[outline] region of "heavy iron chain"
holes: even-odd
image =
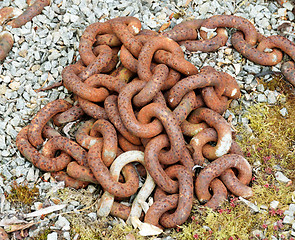
[[[76,63],[65,68],[62,73],[63,85],[74,94],[77,104],[73,106],[65,100],[60,99],[49,103],[37,113],[29,125],[23,128],[17,136],[16,145],[23,156],[43,171],[48,171],[59,181],[65,181],[67,187],[82,188],[91,183],[100,184],[104,191],[99,203],[98,216],[114,215],[132,223],[134,218],[139,218],[145,222],[163,228],[172,228],[185,222],[190,215],[195,194],[201,204],[216,209],[231,194],[248,198],[253,195],[251,188],[247,186],[251,182],[252,171],[239,146],[233,139],[230,125],[222,116],[231,100],[239,98],[240,90],[236,80],[226,72],[220,72],[208,66],[199,70],[185,58],[181,45],[189,51],[213,52],[226,44],[228,37],[225,27],[238,29],[231,37],[232,46],[247,58],[256,63],[267,66],[275,65],[282,60],[283,52],[295,60],[295,44],[281,36],[265,37],[257,32],[252,23],[241,17],[229,15],[219,15],[206,19],[189,21],[178,24],[171,30],[160,34],[150,30],[141,30],[141,22],[133,17],[121,17],[104,22],[97,22],[86,28],[80,40],[79,50],[81,59]],[[76,141],[63,136],[47,123],[51,120],[56,127],[80,119],[83,123],[76,133]],[[294,62],[290,61],[282,64],[282,72],[288,81],[295,86],[295,73]],[[142,204],[153,193],[154,203],[143,213]],[[121,204],[120,200],[128,198],[137,193],[131,207]],[[139,176],[147,179],[138,193],[139,183]],[[197,175],[195,172],[195,166],[203,168]],[[212,36],[212,29],[216,29],[216,36]],[[58,149],[62,153],[56,156]],[[209,142],[217,142],[214,146]]]

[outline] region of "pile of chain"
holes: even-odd
[[[76,106],[60,99],[49,103],[37,113],[29,125],[23,128],[17,136],[16,145],[23,156],[43,171],[50,172],[57,180],[65,181],[66,185],[80,189],[90,183],[100,184],[104,192],[99,202],[98,216],[112,215],[125,219],[129,223],[138,218],[147,223],[163,228],[172,228],[185,222],[191,211],[195,194],[201,204],[216,209],[230,195],[241,196],[247,199],[253,195],[251,188],[247,186],[251,182],[252,171],[239,146],[233,139],[230,125],[222,116],[231,100],[240,97],[240,91],[236,80],[230,75],[224,72],[219,72],[208,66],[204,67],[198,71],[196,67],[185,59],[181,45],[190,51],[211,52],[226,44],[228,37],[225,26],[238,29],[232,36],[231,40],[233,47],[250,60],[263,65],[274,65],[281,61],[283,54],[277,48],[281,49],[295,60],[295,45],[287,39],[280,36],[265,37],[258,33],[252,23],[240,17],[220,15],[204,20],[191,20],[177,25],[171,30],[160,34],[150,30],[141,30],[141,22],[133,17],[124,17],[113,19],[103,23],[98,22],[87,27],[80,40],[79,50],[81,59],[76,63],[65,68],[62,73],[63,85],[74,94]],[[77,119],[83,123],[76,132],[75,141],[63,136],[55,129]],[[294,62],[288,62],[282,65],[282,71],[290,82],[294,85]],[[146,199],[153,194],[153,204],[147,208]],[[131,208],[119,202],[133,199]],[[146,181],[138,192],[141,177]],[[54,129],[49,122],[55,124]],[[202,37],[199,41],[198,34]]]

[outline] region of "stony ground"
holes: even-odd
[[[109,0],[102,1],[96,0],[53,0],[51,4],[39,15],[22,27],[17,29],[13,29],[3,26],[14,35],[15,43],[10,53],[0,67],[0,226],[7,226],[9,219],[15,223],[21,223],[23,230],[15,231],[10,235],[12,239],[108,239],[112,238],[135,239],[140,238],[133,230],[126,227],[122,230],[117,227],[118,223],[125,224],[118,219],[109,218],[101,220],[96,218],[95,207],[95,201],[100,189],[91,185],[85,190],[79,191],[64,189],[63,183],[55,182],[49,175],[39,171],[21,156],[15,145],[15,138],[22,127],[26,126],[39,109],[49,102],[59,98],[68,100],[72,103],[71,96],[66,89],[62,87],[44,92],[36,92],[39,88],[61,80],[61,72],[64,67],[74,62],[79,56],[78,49],[80,37],[86,27],[97,21],[103,21],[120,16],[133,16],[140,19],[143,28],[157,30],[168,21],[169,17],[174,13],[172,20],[171,27],[187,18],[205,18],[218,14],[233,14],[243,17],[252,21],[259,32],[267,36],[281,34],[294,41],[295,31],[293,8],[292,2],[288,2],[281,6],[275,1],[225,1],[185,0],[165,1],[149,0],[145,1]],[[278,78],[270,72],[280,72],[280,64],[271,68],[259,66],[245,59],[237,52],[233,50],[229,41],[227,45],[215,53],[187,53],[187,58],[199,68],[206,65],[210,65],[219,70],[225,71],[236,78],[242,90],[243,96],[238,100],[234,100],[231,104],[230,109],[226,111],[225,117],[230,119],[234,128],[242,127],[248,135],[256,132],[254,128],[246,114],[250,107],[258,103],[268,107],[277,106],[277,111],[281,116],[288,118],[288,109],[283,104],[292,90],[290,86],[285,87],[274,85]],[[26,0],[5,0],[0,2],[0,8],[7,6],[12,6],[22,9],[27,8]],[[295,205],[291,204],[283,216],[284,224],[292,226],[294,220]],[[25,214],[47,207],[63,204],[63,210],[52,208],[53,213],[43,213],[34,217]],[[291,176],[277,168],[274,174],[276,180],[289,185]],[[80,231],[89,223],[93,224],[93,228],[101,228],[95,235],[88,228],[86,232]],[[168,230],[159,239],[171,239],[177,232]],[[254,228],[256,239],[264,239],[263,231]],[[28,228],[23,226],[32,222],[37,223]],[[197,238],[192,232],[191,236],[183,239]],[[264,73],[262,77],[263,81],[258,77],[260,73]],[[284,239],[273,235],[272,239]],[[273,199],[272,203],[274,208],[277,203]],[[280,27],[286,22],[287,28]],[[248,203],[249,210],[254,206]],[[289,227],[289,240],[292,230]],[[231,234],[224,238],[229,239]]]

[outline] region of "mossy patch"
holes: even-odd
[[[31,205],[39,195],[39,189],[35,186],[32,188],[28,187],[28,185],[24,183],[25,184],[18,184],[18,183],[14,181],[10,192],[7,196],[6,199],[10,202],[17,204],[26,205]]]
[[[285,175],[295,181],[295,120],[295,100],[290,98],[289,98],[286,103],[273,106],[270,106],[266,104],[259,104],[251,106],[248,110],[248,113],[244,116],[249,119],[249,127],[253,130],[253,134],[247,133],[242,126],[238,127],[238,134],[242,136],[240,143],[241,146],[245,152],[248,160],[253,166],[258,165],[266,174],[272,174],[278,169],[284,172]],[[281,108],[286,108],[288,113],[284,118],[280,113]]]

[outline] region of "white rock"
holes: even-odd
[[[270,204],[270,206],[272,209],[276,209],[278,207],[279,203],[279,201],[274,201],[276,200],[272,201]]]
[[[57,240],[58,238],[58,234],[55,232],[51,233],[47,235],[47,240]]]
[[[289,207],[289,211],[293,211],[291,212],[295,213],[295,204],[290,204]]]
[[[277,180],[282,182],[287,183],[291,181],[291,179],[287,178],[283,173],[278,171],[278,172],[275,173],[275,176]]]
[[[27,181],[31,182],[35,181],[34,169],[32,168],[30,168],[27,174],[27,178],[26,176]]]
[[[285,224],[291,224],[291,225],[295,222],[294,217],[290,216],[289,217],[288,215],[284,217],[283,222]]]
[[[288,112],[286,108],[285,107],[280,110],[280,114],[284,117],[288,114]]]
[[[258,102],[267,102],[267,99],[265,95],[263,94],[259,94],[258,96],[258,100],[257,98]]]
[[[69,231],[70,229],[70,223],[65,217],[61,216],[59,216],[59,217],[55,224],[55,227],[64,231]]]

